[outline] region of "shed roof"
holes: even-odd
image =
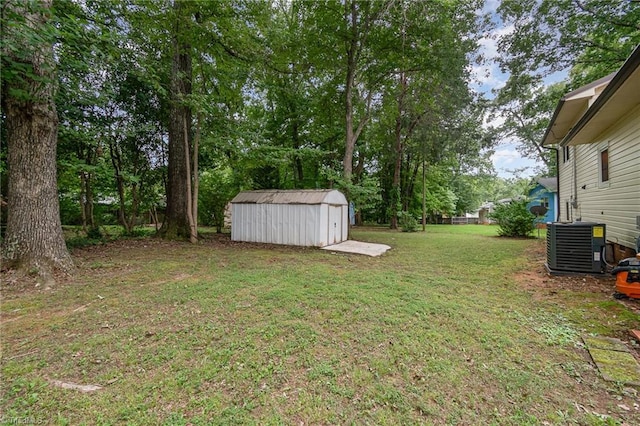
[[[231,203],[255,204],[307,204],[311,205],[316,204],[330,204],[347,205],[347,201],[344,195],[340,191],[329,189],[323,189],[319,190],[267,190],[245,191],[241,192],[234,197]]]

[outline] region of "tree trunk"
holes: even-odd
[[[132,234],[135,228],[140,205],[140,192],[143,192],[140,184],[133,183],[131,187],[131,197],[132,203],[130,215],[128,219],[128,225],[129,233]]]
[[[345,18],[351,20],[351,38],[347,47],[347,69],[345,85],[345,112],[346,130],[345,153],[343,159],[343,176],[349,184],[351,179],[353,164],[353,156],[356,140],[356,136],[353,127],[353,103],[356,67],[357,63],[358,38],[357,25],[357,11],[355,1],[351,1],[350,10],[347,8],[349,4],[345,3]]]
[[[125,234],[131,234],[132,229],[129,226],[129,224],[126,218],[126,210],[124,180],[122,173],[122,160],[117,143],[112,138],[109,142],[110,151],[110,155],[114,169],[115,176],[119,201],[118,220],[125,230]]]
[[[294,159],[294,186],[297,188],[302,188],[304,184],[304,177],[303,164],[301,158],[297,154],[301,144],[300,141],[300,130],[299,132],[300,125],[298,115],[294,108],[293,114],[292,137],[293,147],[296,153]]]
[[[183,238],[190,238],[191,234],[189,219],[188,197],[187,181],[191,178],[187,172],[187,163],[190,159],[184,147],[190,145],[190,133],[192,116],[191,109],[185,102],[187,96],[191,94],[192,84],[192,63],[189,51],[190,46],[182,40],[181,35],[184,31],[183,24],[186,20],[183,16],[184,2],[175,0],[174,7],[177,14],[173,38],[173,49],[170,94],[168,161],[167,203],[165,219],[159,233],[162,237],[170,239]]]
[[[352,183],[353,163],[353,157],[357,141],[361,133],[369,119],[371,103],[373,92],[371,89],[366,98],[366,106],[365,113],[360,119],[356,128],[354,130],[354,101],[358,60],[366,38],[369,16],[358,16],[358,10],[356,0],[349,2],[345,2],[345,18],[349,23],[351,31],[349,35],[350,37],[346,47],[347,59],[347,66],[345,86],[345,117],[346,129],[345,152],[343,159],[343,176],[347,184]],[[364,25],[364,30],[360,32],[359,25]],[[366,20],[363,24],[362,20]]]
[[[80,204],[82,216],[83,231],[87,232],[96,228],[96,224],[94,214],[94,201],[92,183],[93,179],[93,175],[90,171],[80,171]],[[87,146],[85,151],[81,149],[78,155],[80,158],[84,158],[85,162],[89,167],[95,164],[96,156],[91,146]]]
[[[187,211],[187,217],[190,231],[189,236],[190,243],[197,243],[197,227],[193,215],[193,196],[191,182],[191,177],[190,156],[188,131],[186,121],[184,124],[184,144],[186,163],[186,176],[187,174],[186,183]]]
[[[152,206],[149,212],[150,214],[150,219],[153,223],[156,231],[160,230],[159,229],[158,222],[158,216],[156,206]]]
[[[192,173],[193,179],[192,213],[194,224],[193,230],[195,231],[196,240],[197,242],[198,211],[199,195],[199,149],[201,137],[201,126],[202,114],[198,112],[196,120],[196,136],[194,140],[193,152],[192,156],[193,160],[193,169]]]
[[[41,38],[30,37],[47,25],[46,13],[51,6],[50,0],[40,2],[40,10],[27,10],[15,2],[7,3],[5,12],[22,16],[25,20],[25,24],[3,29],[3,46],[23,46],[20,53],[2,51],[9,65],[18,64],[22,70],[31,68],[30,72],[25,72],[18,78],[4,82],[2,93],[2,102],[7,134],[8,194],[8,206],[7,227],[3,250],[3,258],[12,266],[29,273],[35,272],[48,284],[53,284],[53,270],[71,271],[74,265],[63,238],[57,189],[56,156],[58,119],[54,101],[55,85],[55,68],[52,45]]]
[[[80,196],[80,204],[81,210],[83,231],[87,232],[96,228],[93,205],[92,175],[91,173],[82,171],[80,174],[80,185],[81,189]]]
[[[426,168],[426,164],[425,159],[423,153],[422,162],[422,231],[425,232],[426,230]]]
[[[392,183],[393,188],[398,191],[398,195],[400,195],[402,190],[401,185],[401,174],[402,158],[404,150],[402,133],[402,129],[404,112],[404,103],[407,87],[406,77],[403,71],[399,74],[400,91],[397,104],[397,112],[394,135],[395,139],[394,148],[394,171]],[[397,207],[395,204],[392,209],[392,213],[390,227],[392,229],[398,229],[398,214]]]
[[[85,198],[85,216],[90,230],[96,229],[96,224],[94,212],[94,200],[92,182],[92,173],[87,173],[85,177]]]
[[[80,188],[79,201],[81,212],[82,224],[82,228],[85,233],[88,231],[87,226],[87,211],[86,207],[87,203],[87,197],[86,190],[87,182],[86,184],[87,178],[87,172],[80,172]]]

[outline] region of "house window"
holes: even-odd
[[[600,165],[600,182],[604,183],[609,181],[609,164],[608,147],[600,151],[600,159],[599,157]]]
[[[566,220],[567,221],[571,220],[570,219],[570,209],[569,211],[570,205],[568,201],[565,203],[566,209],[566,214],[565,212]]]
[[[570,147],[566,146],[564,146],[563,149],[563,163],[569,161],[570,157]]]
[[[547,197],[543,197],[540,201],[540,205],[548,209],[549,209],[549,198]]]

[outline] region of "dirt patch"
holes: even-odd
[[[568,298],[589,295],[597,301],[603,302],[608,301],[616,301],[635,313],[640,315],[640,299],[616,299],[615,277],[608,273],[600,275],[578,274],[556,275],[549,273],[545,266],[546,256],[546,247],[543,241],[532,246],[529,255],[529,266],[526,270],[519,273],[514,277],[517,283],[528,292],[532,294],[533,300],[538,300],[565,303]]]
[[[536,265],[528,271],[524,271],[516,275],[515,279],[519,283],[528,291],[532,293],[536,299],[543,299],[551,297],[562,291],[569,291],[577,293],[593,293],[612,296],[615,292],[615,280],[609,275],[596,276],[590,275],[552,275],[546,269],[543,261],[540,265]],[[637,302],[631,301],[630,306],[636,309],[640,308]]]

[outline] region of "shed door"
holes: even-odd
[[[341,206],[337,206],[329,205],[329,219],[328,224],[329,228],[328,237],[328,243],[329,245],[341,242],[342,230],[342,210]]]

